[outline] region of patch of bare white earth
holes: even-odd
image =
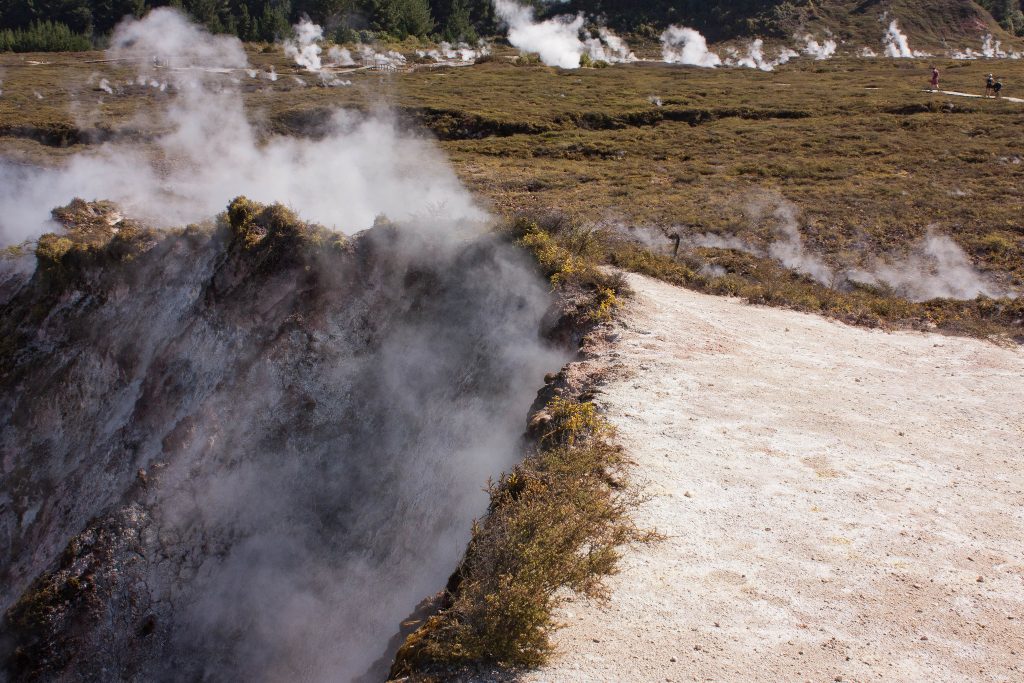
[[[564,605],[557,616],[567,626],[556,634],[557,652],[549,666],[524,677],[529,681],[1024,681],[1024,352],[983,341],[918,333],[888,333],[852,327],[818,317],[694,293],[639,276],[628,277],[635,294],[592,363],[612,368],[597,399],[634,464],[633,472],[651,497],[637,514],[639,525],[664,533],[665,541],[627,550],[607,603],[577,599]]]

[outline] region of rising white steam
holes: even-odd
[[[757,39],[748,44],[746,55],[742,55],[732,48],[725,62],[726,65],[772,72],[776,67],[786,63],[791,59],[800,56],[797,52],[784,47],[773,59],[765,57],[764,44],[762,39]]]
[[[322,65],[320,56],[322,51],[320,44],[323,38],[323,31],[322,27],[312,22],[307,18],[302,18],[299,23],[293,26],[293,36],[284,41],[284,49],[285,55],[293,59],[297,65],[311,71],[319,71]]]
[[[808,252],[805,248],[799,231],[798,210],[793,203],[780,199],[773,208],[768,202],[753,202],[747,206],[748,214],[754,222],[760,222],[769,210],[774,221],[774,226],[777,238],[768,245],[768,255],[794,271],[807,275],[816,281],[827,286],[833,286],[835,279],[835,273],[820,257]]]
[[[240,94],[223,84],[217,72],[223,65],[246,67],[245,56],[238,39],[208,35],[171,9],[157,9],[141,20],[123,23],[112,36],[112,53],[133,55],[143,73],[151,69],[154,56],[163,63],[188,65],[188,71],[169,71],[176,94],[157,129],[167,130],[153,141],[150,149],[112,142],[73,156],[58,168],[34,169],[0,160],[0,243],[19,242],[53,229],[48,212],[76,197],[113,200],[123,205],[129,214],[157,225],[180,225],[205,219],[219,212],[231,197],[244,195],[261,202],[281,202],[298,208],[304,218],[348,232],[366,229],[381,212],[396,220],[427,214],[440,206],[456,221],[479,220],[483,215],[435,149],[421,139],[399,132],[393,122],[385,118],[368,119],[340,112],[332,119],[329,135],[319,141],[278,136],[262,140],[246,117]]]
[[[148,63],[176,69],[198,68],[203,69],[227,69],[244,68],[247,64],[247,58],[241,42],[236,38],[223,35],[211,35],[201,28],[185,21],[176,10],[165,7],[151,10],[142,21],[128,21],[119,25],[111,39],[108,57],[115,59],[133,60],[139,63]]]
[[[355,64],[350,51],[346,48],[338,46],[331,46],[328,51],[328,61],[331,66],[351,66]]]
[[[671,25],[662,33],[661,38],[663,60],[667,63],[673,63],[711,68],[721,65],[722,61],[720,57],[709,49],[705,37],[697,31],[691,28]]]
[[[837,48],[837,44],[835,40],[828,38],[819,43],[813,35],[807,34],[803,38],[805,44],[802,50],[804,54],[811,56],[817,60],[824,60],[829,59],[835,55]]]
[[[1002,45],[1001,41],[995,40],[992,34],[986,34],[983,39],[980,51],[976,51],[969,47],[962,50],[950,52],[950,57],[954,59],[961,60],[992,59],[1021,59],[1022,54],[1016,51],[1008,52],[1002,49]]]
[[[907,36],[900,30],[897,19],[893,19],[890,24],[883,38],[884,51],[885,57],[898,58],[929,57],[929,53],[913,50],[910,48]]]
[[[1006,52],[1001,49],[1001,41],[995,40],[991,34],[987,34],[983,39],[982,50],[982,54],[987,58],[1004,58],[1008,56]]]
[[[1008,290],[992,282],[972,264],[966,253],[949,237],[941,234],[933,227],[929,228],[925,236],[904,253],[867,258],[858,263],[840,263],[833,267],[807,249],[800,234],[798,209],[791,203],[775,196],[751,201],[746,207],[747,218],[754,224],[767,227],[774,236],[767,244],[755,244],[738,236],[713,233],[692,234],[680,233],[682,243],[692,247],[730,249],[773,259],[790,269],[808,276],[823,286],[841,289],[855,283],[889,287],[899,296],[912,301],[923,301],[936,298],[971,299],[979,296],[1016,298],[1020,293]],[[637,230],[630,230],[627,237],[644,243],[661,252],[667,249],[664,237],[657,238]]]
[[[922,240],[903,257],[891,256],[876,259],[865,269],[851,269],[844,273],[845,277],[854,282],[888,286],[898,294],[912,301],[922,301],[937,298],[972,299],[982,295],[989,297],[1016,296],[991,282],[975,268],[964,251],[949,237],[939,233],[931,226]]]
[[[456,64],[471,64],[481,57],[490,54],[491,50],[490,46],[482,42],[475,47],[463,42],[453,44],[442,41],[437,49],[425,50],[418,50],[416,55],[421,58],[428,57],[439,63]]]
[[[540,22],[535,21],[533,8],[521,5],[513,0],[494,0],[494,5],[497,16],[508,25],[508,39],[511,44],[523,51],[538,54],[543,64],[568,69],[579,68],[584,47],[579,35],[585,21],[583,16],[560,16]]]
[[[638,59],[623,39],[606,27],[599,27],[598,36],[589,38],[584,41],[588,56],[594,61],[602,61],[610,63],[623,63],[634,62]]]
[[[538,335],[550,301],[527,256],[496,239],[462,239],[486,218],[434,148],[418,136],[402,134],[389,119],[337,114],[319,141],[258,136],[226,71],[247,67],[239,41],[210,35],[165,8],[118,27],[111,48],[134,58],[141,76],[158,69],[169,83],[170,106],[153,128],[165,132],[139,148],[109,144],[73,156],[57,169],[31,169],[0,161],[0,225],[5,243],[47,230],[49,209],[78,198],[117,200],[129,216],[175,226],[212,217],[235,195],[289,205],[304,218],[354,232],[370,227],[382,213],[404,225],[383,225],[341,245],[337,261],[306,264],[284,245],[265,263],[217,229],[171,236],[135,261],[89,272],[112,286],[111,294],[79,307],[73,300],[45,344],[25,345],[44,355],[32,368],[66,370],[60,383],[40,381],[33,391],[0,392],[4,452],[19,462],[13,471],[6,460],[0,477],[27,471],[26,497],[0,507],[0,527],[20,534],[19,588],[0,580],[0,595],[11,600],[57,557],[66,540],[113,509],[147,469],[163,472],[161,482],[123,514],[144,529],[129,558],[115,557],[97,571],[118,583],[112,599],[98,608],[117,618],[75,625],[91,663],[105,662],[85,678],[155,680],[352,681],[368,670],[416,602],[445,582],[469,538],[471,520],[487,508],[482,483],[514,463],[527,409],[544,374],[564,362]],[[160,637],[140,638],[138,617],[149,613]],[[23,401],[25,420],[8,430],[14,401]],[[46,458],[33,446],[46,433]],[[10,562],[8,535],[0,571]],[[87,665],[75,659],[71,676]]]
[[[582,55],[586,53],[591,60],[613,63],[637,61],[635,56],[624,41],[610,30],[604,27],[598,29],[598,35],[581,40],[581,31],[585,22],[584,14],[557,16],[544,21],[536,21],[532,7],[522,5],[514,0],[493,0],[496,14],[508,27],[508,39],[511,44],[524,52],[537,54],[545,65],[568,69],[580,68]]]

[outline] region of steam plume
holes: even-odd
[[[222,210],[227,198],[242,194],[261,202],[283,202],[299,208],[304,218],[350,232],[368,227],[381,212],[399,220],[427,214],[441,205],[454,220],[475,221],[484,217],[435,150],[423,141],[400,133],[388,118],[363,119],[340,111],[332,120],[327,137],[318,141],[277,136],[262,141],[245,114],[240,95],[215,79],[224,66],[246,67],[244,52],[238,39],[207,35],[172,9],[154,9],[145,19],[122,24],[112,37],[112,54],[132,54],[143,71],[151,70],[154,56],[162,63],[189,66],[185,71],[169,71],[176,95],[169,109],[161,115],[163,133],[146,150],[124,144],[108,144],[74,156],[57,169],[29,169],[0,160],[0,233],[3,243],[17,242],[54,228],[48,211],[77,197],[111,199],[123,205],[129,214],[157,225],[180,225],[205,219]]]
[[[883,39],[884,50],[885,56],[892,58],[900,58],[927,57],[932,55],[919,51],[911,50],[907,37],[899,28],[897,19],[893,19],[889,25]]]
[[[747,45],[747,54],[741,57],[734,49],[726,61],[726,65],[757,69],[763,71],[773,71],[776,67],[786,63],[793,58],[799,56],[797,52],[787,48],[782,49],[774,59],[765,58],[764,49],[764,44],[762,39],[756,39]]]
[[[84,659],[104,664],[71,677],[151,680],[348,681],[364,673],[417,601],[443,584],[468,540],[471,520],[487,507],[482,484],[515,461],[524,416],[542,376],[565,360],[538,337],[548,304],[545,284],[523,253],[480,234],[487,218],[432,146],[383,117],[366,118],[338,112],[321,141],[260,136],[248,122],[230,71],[248,66],[238,40],[208,35],[171,9],[160,9],[117,27],[110,51],[134,59],[141,75],[165,75],[172,101],[156,128],[165,132],[141,149],[112,143],[74,156],[56,169],[31,169],[0,162],[0,219],[4,240],[19,240],[49,229],[48,210],[75,197],[114,199],[133,217],[173,226],[208,219],[236,195],[288,204],[304,218],[356,233],[384,214],[402,225],[382,225],[338,247],[338,260],[304,267],[297,254],[276,252],[264,263],[217,231],[171,236],[129,262],[90,274],[113,292],[84,307],[69,299],[62,319],[40,333],[49,342],[25,347],[37,362],[26,370],[58,371],[63,380],[22,392],[0,392],[0,451],[15,454],[0,469],[0,490],[7,492],[12,470],[25,478],[14,505],[0,505],[0,534],[21,555],[0,557],[0,576],[19,576],[20,586],[0,580],[0,599],[6,607],[34,575],[56,560],[65,541],[118,506],[143,467],[163,474],[117,522],[140,533],[130,561],[95,568],[117,585],[102,623],[75,631],[75,648],[92,638]],[[135,609],[153,616],[158,636],[139,638]]]
[[[482,42],[477,48],[463,42],[453,44],[446,42],[441,42],[438,49],[416,51],[419,57],[429,57],[437,62],[446,63],[472,63],[482,56],[490,54],[490,47]]]
[[[722,64],[721,58],[709,50],[704,36],[694,29],[672,25],[667,28],[661,35],[662,50],[663,60],[667,63],[674,63],[712,68]]]
[[[606,27],[599,27],[598,36],[589,38],[585,42],[588,55],[593,61],[602,61],[610,63],[620,63],[637,61],[636,57],[624,40]]]
[[[338,46],[332,46],[328,51],[328,58],[332,66],[351,66],[355,64],[350,51],[346,48]]]
[[[533,8],[521,5],[513,0],[493,0],[496,14],[508,25],[508,39],[512,45],[525,51],[538,54],[543,64],[568,69],[579,68],[583,45],[579,38],[579,34],[584,22],[582,14],[575,17],[560,16],[541,22],[535,21]]]
[[[902,296],[913,301],[920,301],[938,298],[973,299],[980,295],[991,297],[1017,296],[990,282],[975,268],[963,250],[949,237],[940,234],[932,226],[921,241],[903,259],[892,256],[874,259],[868,269],[851,269],[844,274],[850,281],[886,285]]]
[[[319,44],[323,37],[323,28],[306,18],[302,18],[298,24],[293,27],[293,36],[284,42],[285,55],[294,59],[295,63],[310,71],[319,71],[322,65],[320,56],[323,49]]]
[[[820,43],[813,35],[808,34],[804,36],[804,43],[803,52],[817,60],[823,60],[830,59],[836,52],[837,48],[837,44],[835,40],[829,38]]]
[[[537,54],[545,65],[569,69],[580,68],[582,54],[587,54],[591,59],[609,62],[627,62],[637,60],[624,41],[608,29],[603,27],[599,29],[597,37],[590,37],[585,42],[581,40],[580,34],[586,19],[581,13],[574,16],[563,15],[539,22],[535,20],[533,7],[524,6],[513,0],[493,0],[497,16],[508,25],[508,39],[511,44],[523,51]]]
[[[764,247],[736,236],[711,233],[682,235],[683,243],[693,246],[736,250],[774,259],[786,267],[810,277],[817,282],[831,288],[844,288],[855,282],[890,287],[897,295],[912,301],[922,301],[937,298],[972,299],[979,296],[1016,298],[1020,293],[1007,290],[992,282],[974,267],[967,255],[953,240],[931,227],[920,241],[912,245],[905,254],[892,254],[869,258],[860,264],[841,263],[832,268],[819,256],[807,250],[799,231],[798,207],[783,199],[769,197],[748,202],[746,209],[749,220],[754,224],[767,225],[775,237]],[[629,237],[649,244],[657,241],[631,230]]]

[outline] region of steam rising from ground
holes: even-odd
[[[924,238],[902,259],[891,257],[874,259],[867,269],[851,269],[844,274],[852,281],[876,285],[886,285],[912,301],[920,301],[937,298],[972,299],[980,295],[990,297],[1017,296],[1013,293],[1008,292],[987,280],[973,265],[963,250],[948,236],[939,234],[934,228],[930,228]]]
[[[693,28],[671,25],[661,34],[662,57],[665,62],[709,68],[713,68],[721,65],[769,71],[799,56],[798,52],[787,47],[779,48],[773,57],[767,56],[763,39],[756,39],[747,44],[744,53],[733,47],[724,48],[725,59],[710,50],[704,36]],[[806,35],[804,52],[818,59],[828,59],[834,54],[836,47],[835,42],[830,40],[820,45],[812,36]]]
[[[90,275],[108,295],[85,307],[68,300],[63,316],[28,353],[36,353],[34,368],[65,378],[30,391],[1,392],[0,450],[13,455],[2,464],[0,483],[13,471],[26,478],[14,506],[0,506],[0,538],[21,553],[2,562],[22,583],[2,582],[5,605],[90,521],[119,505],[144,468],[161,472],[144,511],[131,507],[118,527],[139,531],[130,562],[106,558],[116,591],[98,632],[76,632],[76,647],[92,647],[74,666],[100,661],[105,677],[137,674],[141,679],[347,681],[365,672],[416,602],[445,583],[468,539],[471,519],[485,510],[484,482],[515,461],[527,409],[543,376],[565,360],[538,337],[549,302],[544,282],[523,254],[478,232],[486,217],[431,145],[400,132],[390,120],[337,114],[325,139],[260,138],[247,120],[237,91],[219,86],[210,72],[247,66],[239,41],[208,35],[168,8],[117,27],[111,53],[137,60],[141,74],[168,68],[175,96],[161,123],[168,129],[146,151],[115,143],[73,157],[59,169],[0,168],[0,222],[5,242],[33,236],[48,228],[48,210],[76,197],[114,199],[132,216],[167,226],[208,219],[236,195],[288,204],[304,218],[355,233],[385,214],[404,227],[381,226],[336,249],[331,263],[290,266],[299,256],[284,246],[254,266],[249,250],[222,232],[170,236],[130,262]],[[152,638],[140,638],[134,609],[154,616]]]
[[[840,288],[855,283],[889,287],[898,295],[913,301],[922,301],[937,298],[972,299],[980,295],[991,297],[1016,297],[1018,293],[1006,290],[992,282],[974,267],[966,253],[950,238],[931,227],[919,242],[912,245],[905,254],[891,254],[879,257],[871,257],[860,263],[831,266],[820,256],[807,249],[799,230],[799,212],[795,205],[780,198],[760,198],[749,202],[745,208],[749,220],[753,225],[767,228],[774,237],[764,246],[734,235],[680,233],[682,243],[694,247],[731,249],[773,259],[790,269],[805,275],[827,287]],[[664,249],[665,241],[647,237],[641,240],[655,248]],[[629,238],[638,239],[638,231],[630,231]]]
[[[298,65],[312,71],[319,71],[321,67],[321,60],[320,56],[322,49],[319,43],[323,38],[323,29],[318,25],[313,23],[307,18],[303,18],[299,23],[293,27],[293,36],[284,42],[284,49],[286,56],[293,58]]]
[[[203,70],[247,66],[239,40],[206,34],[169,9],[156,9],[142,20],[123,23],[112,37],[112,54],[136,58],[143,73],[152,69],[152,60],[189,69],[171,72],[177,95],[159,123],[166,131],[146,150],[124,144],[106,144],[75,156],[56,169],[28,169],[7,163],[0,164],[0,237],[5,244],[31,238],[53,228],[48,211],[77,197],[111,199],[123,205],[129,214],[158,225],[179,225],[207,218],[222,210],[228,198],[243,194],[262,203],[278,201],[296,207],[304,218],[351,233],[365,228],[382,212],[399,221],[442,211],[454,221],[476,221],[484,217],[436,151],[424,141],[401,133],[387,116],[367,119],[338,112],[325,139],[313,140],[276,136],[263,141],[248,121],[238,92],[208,81]]]
[[[776,67],[786,63],[791,59],[800,55],[796,52],[784,47],[773,59],[766,57],[764,51],[764,43],[762,39],[756,39],[747,46],[746,56],[733,49],[730,52],[729,57],[725,60],[726,65],[755,69],[763,71],[773,71]]]
[[[932,55],[924,52],[913,50],[910,48],[907,36],[900,30],[897,19],[893,19],[889,25],[883,39],[885,57],[898,58],[927,57]]]
[[[111,39],[108,56],[113,59],[133,60],[141,64],[151,63],[173,68],[243,68],[247,66],[247,59],[242,44],[237,38],[221,35],[211,35],[203,29],[185,20],[179,12],[169,8],[157,8],[148,13],[142,21],[129,20],[119,25]]]
[[[606,28],[599,29],[598,37],[590,37],[585,42],[579,37],[586,18],[581,14],[574,16],[564,15],[538,22],[534,17],[534,8],[520,4],[514,0],[493,0],[496,15],[508,26],[508,40],[514,46],[525,52],[538,54],[545,65],[569,69],[580,68],[582,55],[587,54],[591,59],[612,62],[622,62],[635,61],[635,57],[623,40]]]
[[[477,48],[463,42],[453,44],[442,41],[437,49],[425,50],[417,50],[417,57],[428,57],[439,63],[461,63],[468,64],[473,62],[480,57],[491,53],[488,45],[481,43]]]
[[[1018,51],[1007,52],[1003,50],[1001,41],[995,40],[992,34],[986,34],[983,39],[980,51],[976,51],[969,47],[961,51],[953,51],[950,56],[954,59],[962,60],[989,59],[1021,59],[1023,55]]]
[[[661,35],[662,50],[663,60],[667,63],[675,63],[710,68],[722,64],[721,58],[709,50],[705,37],[695,29],[671,25]]]
[[[817,60],[824,60],[829,59],[836,54],[837,44],[835,40],[829,38],[820,43],[813,35],[808,34],[803,37],[805,44],[803,48],[803,52],[808,55],[813,57]]]

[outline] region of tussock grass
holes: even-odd
[[[637,529],[628,514],[640,499],[627,480],[621,450],[610,443],[611,429],[591,403],[555,398],[533,418],[531,426],[538,439],[536,448],[520,465],[487,486],[491,502],[485,518],[474,526],[472,540],[442,599],[442,609],[407,639],[397,656],[390,677],[412,676],[417,680],[442,680],[454,670],[488,663],[511,668],[536,666],[544,662],[551,651],[550,634],[557,626],[552,615],[562,588],[597,597],[604,595],[602,578],[614,572],[621,545],[652,540],[654,535]]]
[[[600,269],[603,258],[603,239],[598,229],[582,226],[557,211],[522,215],[514,219],[506,229],[506,233],[517,245],[530,251],[554,289],[559,290],[559,297],[565,309],[564,313],[575,327],[585,327],[589,324],[610,320],[615,310],[621,303],[620,296],[625,293],[625,284],[621,275]]]

